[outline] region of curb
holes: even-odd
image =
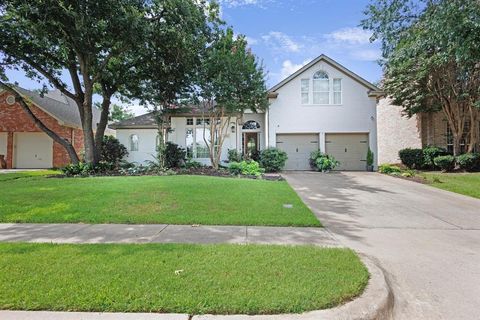
[[[393,301],[393,294],[389,285],[381,268],[365,255],[360,255],[360,258],[367,268],[370,274],[370,279],[364,292],[361,296],[343,305],[330,309],[320,310],[307,312],[300,314],[257,315],[205,315],[193,316],[192,320],[323,320],[321,319],[330,320],[334,319],[349,320],[385,320],[392,319]]]
[[[178,320],[294,320],[330,320],[334,319],[345,320],[387,320],[392,319],[393,301],[393,294],[381,268],[365,255],[360,255],[360,258],[367,268],[370,274],[370,278],[366,288],[361,296],[343,305],[330,309],[311,311],[300,314],[256,315],[198,315],[190,316],[186,314],[166,314],[144,313],[105,313],[71,312],[29,311],[0,311],[0,318],[3,320]]]

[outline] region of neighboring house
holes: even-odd
[[[39,129],[35,125],[10,93],[0,90],[0,154],[6,155],[7,168],[48,168],[64,166],[70,162],[69,156],[62,146],[54,141]],[[62,94],[57,90],[46,93],[43,97],[37,93],[20,88],[16,88],[22,95],[33,103],[32,112],[50,129],[71,142],[79,155],[83,150],[83,132],[81,128],[80,116],[75,102]],[[94,124],[99,118],[99,111],[94,108]]]
[[[377,156],[376,106],[378,97],[382,94],[378,88],[326,56],[321,55],[269,90],[270,105],[268,111],[261,113],[246,112],[241,118],[232,118],[228,135],[222,149],[222,160],[226,160],[228,149],[235,149],[245,154],[255,150],[262,150],[268,147],[277,147],[287,152],[288,156],[286,170],[309,170],[309,156],[312,151],[320,150],[334,156],[340,163],[339,170],[366,170],[366,156],[369,147]],[[140,163],[153,158],[158,142],[157,127],[151,113],[111,125],[117,132],[116,136],[127,148],[129,152],[127,160]],[[193,112],[189,114],[172,115],[167,140],[186,148],[190,156],[196,160],[209,166],[210,162],[204,140],[204,121],[199,113]]]
[[[398,153],[400,149],[409,148],[422,148],[428,146],[436,146],[444,148],[453,154],[453,136],[448,124],[448,122],[443,112],[429,113],[422,113],[409,118],[402,112],[402,106],[397,106],[392,104],[390,99],[387,98],[380,100],[377,108],[378,130],[378,141],[379,163],[401,163]],[[461,152],[467,151],[466,139],[461,139]],[[468,129],[470,123],[466,122],[464,127]],[[480,146],[476,146],[478,150]]]

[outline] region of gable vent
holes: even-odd
[[[8,97],[7,95],[6,102],[9,105],[11,105],[15,104],[15,97],[13,95],[9,95]]]

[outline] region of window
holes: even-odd
[[[194,123],[193,122],[193,118],[188,118],[187,117],[186,122],[187,127],[189,125],[193,125]]]
[[[333,103],[336,104],[341,104],[342,102],[342,86],[341,79],[333,79]]]
[[[209,125],[210,123],[210,119],[208,119],[196,118],[196,124],[197,126],[202,125],[202,126],[205,125]]]
[[[302,104],[308,104],[309,102],[309,79],[302,79],[301,82],[301,98]]]
[[[253,130],[260,129],[260,125],[257,121],[251,120],[249,120],[244,123],[242,127],[243,130]]]
[[[462,137],[460,141],[460,153],[465,153],[468,149],[468,144],[466,143],[468,135],[470,131],[470,121],[466,121],[464,124],[464,131]],[[454,140],[453,133],[450,126],[447,121],[446,143],[447,141],[447,150],[449,153],[453,153],[454,145]]]
[[[209,148],[205,142],[204,137],[210,143],[211,136],[210,134],[210,130],[208,127],[204,127],[204,125],[209,125],[210,122],[209,119],[200,119],[196,118],[194,122],[192,118],[192,124],[195,123],[193,127],[186,129],[186,144],[187,157],[192,158],[209,158]]]
[[[192,158],[194,158],[194,140],[193,129],[189,128],[190,129],[186,129],[186,143],[187,157]]]
[[[204,139],[204,132],[205,134],[205,139],[209,140],[210,138],[210,130],[207,128],[196,128],[195,133],[195,143],[196,147],[195,158],[209,158],[209,149]]]
[[[139,147],[139,139],[137,135],[136,134],[132,134],[131,136],[130,134],[130,151],[138,151]]]
[[[329,78],[326,72],[322,71],[319,71],[314,74],[313,79],[313,104],[330,104],[330,89]]]

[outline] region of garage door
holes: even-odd
[[[0,132],[0,155],[4,155],[6,158],[7,152],[7,137],[8,137],[7,133],[3,132]]]
[[[368,134],[356,134],[326,134],[325,140],[326,144],[326,153],[335,157],[341,164],[335,170],[349,170],[366,171],[366,159],[368,148]]]
[[[276,139],[277,143],[277,147],[287,153],[288,157],[285,168],[287,170],[310,170],[309,160],[310,154],[313,150],[318,150],[319,146],[319,141],[318,134],[277,134]]]
[[[16,168],[52,168],[53,144],[53,140],[43,133],[15,133],[15,153],[14,160]]]

